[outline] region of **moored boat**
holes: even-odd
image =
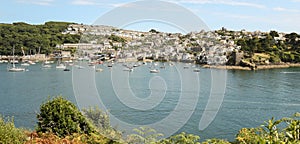
[[[198,68],[196,68],[192,71],[196,72],[200,72],[200,69]]]
[[[100,68],[98,68],[94,70],[97,72],[102,72],[104,70]]]
[[[13,66],[14,67],[8,68],[9,73],[10,72],[24,72],[25,70],[25,68],[15,67],[14,63]]]
[[[18,67],[15,66],[15,61],[14,50],[14,46],[13,49],[13,54],[12,67],[8,67],[7,71],[8,70],[10,72],[23,72],[27,69],[24,68]]]
[[[70,71],[70,69],[66,68],[62,71]]]
[[[151,68],[150,73],[159,73],[159,70],[157,69],[152,69]]]
[[[64,64],[60,64],[56,66],[56,69],[66,69],[66,66]]]
[[[22,63],[21,66],[30,66],[30,64],[28,63]]]
[[[51,68],[52,66],[48,64],[44,64],[43,63],[42,68]]]

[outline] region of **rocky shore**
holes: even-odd
[[[270,69],[283,68],[296,67],[300,67],[300,63],[284,63],[282,64],[277,64],[261,65],[257,65],[255,69],[248,67],[239,66],[223,65],[204,65],[201,67],[206,68],[223,69],[234,70],[257,70]]]

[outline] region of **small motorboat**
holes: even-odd
[[[28,63],[22,63],[21,66],[30,66],[30,64]]]
[[[200,72],[200,69],[198,68],[196,68],[192,71],[196,72]]]
[[[97,72],[102,72],[104,70],[100,68],[98,68],[94,70]]]
[[[133,70],[133,68],[128,68],[130,67],[126,68],[122,71],[127,71],[132,72]]]
[[[42,68],[51,68],[52,66],[48,64],[44,64],[43,63]]]
[[[70,71],[70,69],[66,68],[62,71]]]
[[[150,73],[159,73],[159,70],[157,69],[152,69],[151,68]]]

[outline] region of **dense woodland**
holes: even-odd
[[[15,46],[15,55],[23,55],[21,49],[23,47],[25,54],[34,54],[39,52],[44,54],[48,54],[53,51],[57,44],[70,43],[78,43],[80,39],[80,35],[61,34],[66,29],[70,23],[66,22],[47,22],[42,25],[32,25],[21,22],[10,24],[0,24],[0,55],[11,55],[12,51],[12,47]]]
[[[300,62],[300,35],[296,33],[292,32],[294,33],[285,34],[282,40],[275,38],[278,38],[279,34],[277,31],[272,31],[265,33],[258,33],[254,34],[254,32],[250,34],[248,33],[246,34],[240,31],[240,32],[224,30],[217,30],[219,31],[215,31],[220,35],[224,36],[228,36],[231,38],[230,39],[234,40],[237,45],[241,46],[241,50],[246,53],[253,56],[254,53],[262,53],[270,56],[270,59],[269,59],[271,63],[290,62],[294,63],[296,62]],[[253,35],[251,36],[248,35]]]

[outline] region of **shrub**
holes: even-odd
[[[176,143],[185,144],[200,144],[200,142],[198,142],[200,138],[199,136],[191,134],[187,134],[183,132],[182,133],[175,135],[172,136],[168,138],[162,140],[157,143],[160,144],[178,144]]]
[[[15,144],[24,143],[26,139],[26,135],[24,134],[24,130],[16,128],[14,124],[13,118],[7,118],[7,120],[0,115],[0,143],[6,144],[13,143]]]
[[[287,125],[283,130],[285,134],[285,141],[288,142],[299,143],[300,141],[300,113],[296,113],[290,118],[283,118],[282,121],[284,121]]]
[[[158,138],[163,136],[163,134],[155,132],[157,131],[149,127],[140,127],[132,130],[136,133],[134,134],[128,135],[127,138],[127,142],[131,144],[149,144],[156,143],[158,140]]]
[[[75,105],[68,101],[63,98],[63,97],[60,96],[53,99],[54,100],[49,100],[45,103],[40,106],[40,112],[37,116],[38,121],[37,132],[51,132],[55,134],[60,137],[64,137],[68,135],[72,135],[74,133],[84,134],[82,133],[88,134],[92,133],[94,130],[92,126],[85,118]]]
[[[52,133],[36,133],[34,132],[30,134],[31,136],[30,140],[26,141],[26,143],[25,144],[39,143],[46,144],[72,144],[70,143],[79,144],[104,144],[113,143],[112,141],[100,135],[99,135],[92,133],[90,135],[84,134],[73,133],[72,135],[61,138]]]
[[[278,120],[274,120],[274,118],[271,119],[265,122],[265,124],[260,127],[256,128],[249,128],[251,129],[245,128],[241,129],[237,135],[236,139],[238,143],[246,143],[244,144],[253,143],[300,143],[300,118],[299,120],[300,114],[296,113],[293,117],[289,118],[283,118]],[[281,130],[279,126],[283,127]]]
[[[110,122],[109,115],[101,110],[97,107],[93,108],[85,109],[83,111],[83,115],[93,123],[95,127],[98,127],[96,128],[103,130],[112,128],[111,127]]]
[[[263,131],[262,128],[242,128],[239,132],[236,137],[237,143],[245,144],[252,143],[263,143],[265,142],[263,137],[260,135]]]
[[[209,139],[202,143],[203,144],[229,144],[231,143],[225,140],[219,139],[214,139],[216,138],[212,139]]]
[[[83,110],[83,114],[94,126],[97,131],[104,136],[105,136],[110,139],[120,141],[122,141],[122,132],[118,131],[115,129],[110,125],[110,119],[108,114],[97,107],[95,107],[93,108],[85,109]]]

